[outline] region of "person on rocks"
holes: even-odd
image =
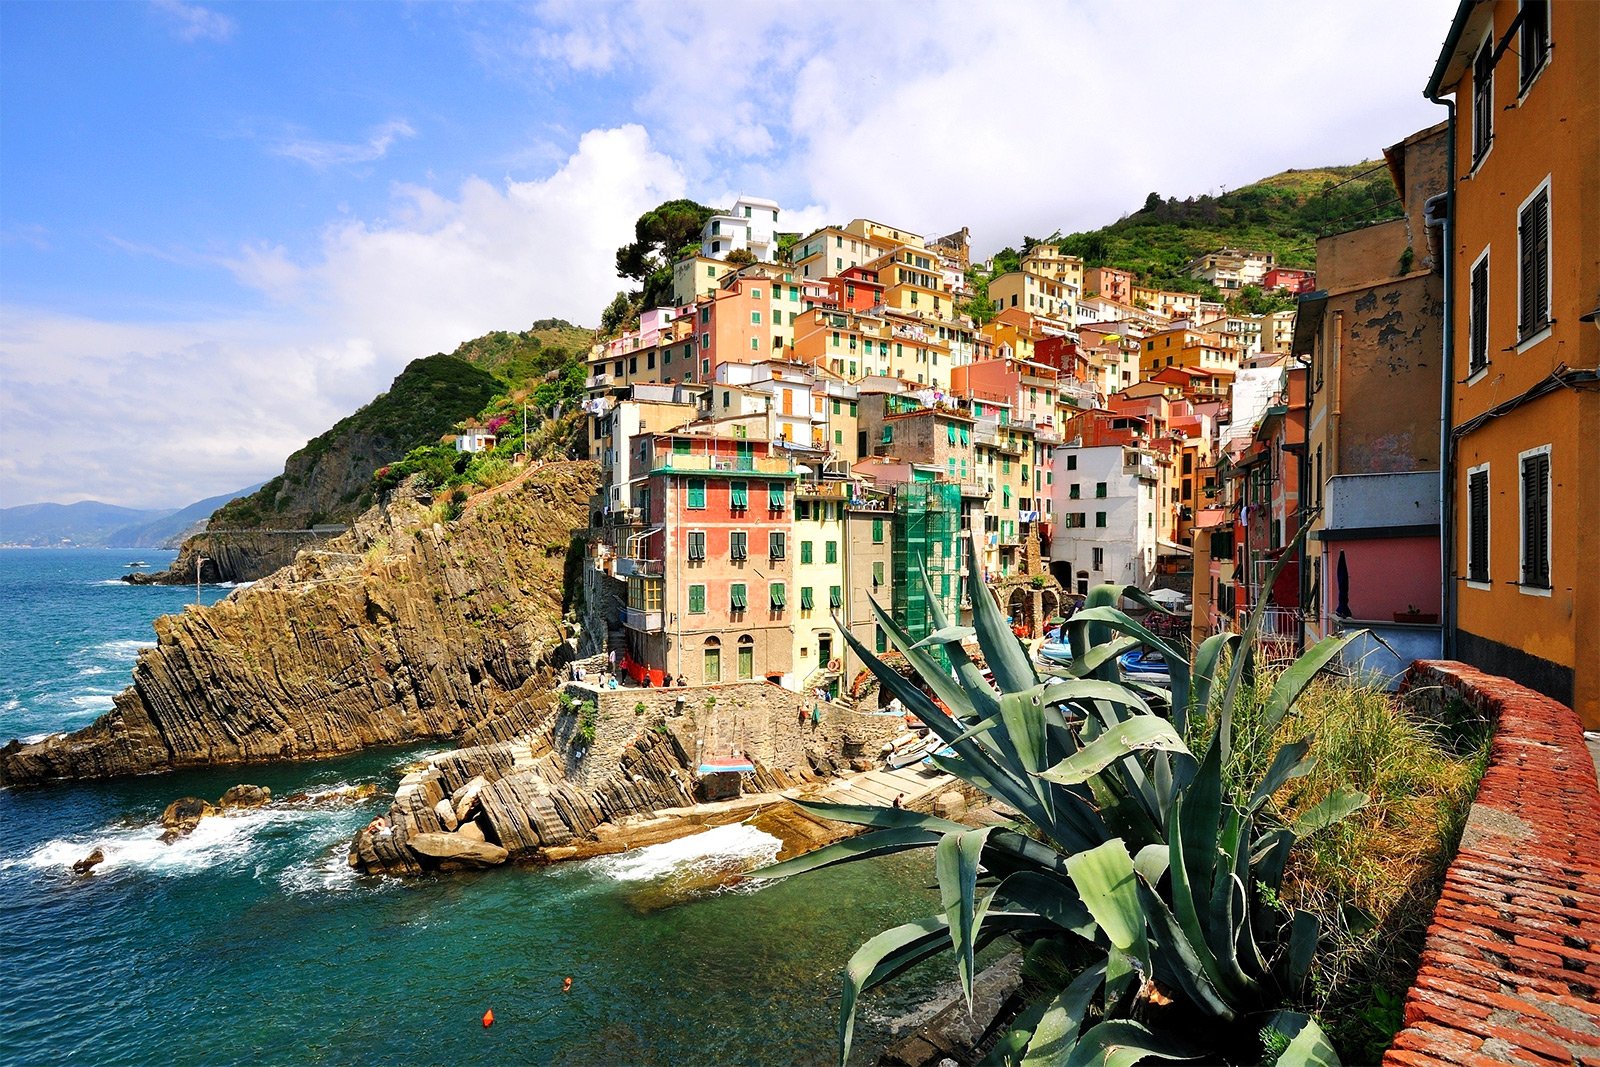
[[[892,803],[893,808],[898,810],[903,809],[903,802],[905,794],[901,793],[895,797]]]
[[[814,704],[811,711],[811,723],[813,730],[817,729],[820,723],[820,705]]]
[[[806,721],[806,714],[805,709],[802,707],[797,710],[797,724],[803,727]]]

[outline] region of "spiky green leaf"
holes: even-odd
[[[1084,782],[1104,769],[1113,762],[1136,752],[1155,749],[1188,754],[1189,750],[1169,722],[1151,715],[1140,715],[1108,727],[1102,734],[1079,751],[1051,768],[1038,772],[1039,776],[1050,781],[1069,785]]]
[[[957,960],[957,968],[962,990],[971,1010],[976,932],[981,923],[976,892],[981,855],[991,828],[984,827],[944,835],[935,848],[935,870],[941,893],[941,901]]]
[[[1099,1023],[1084,1033],[1065,1062],[1065,1067],[1130,1067],[1148,1059],[1179,1060],[1196,1058],[1199,1049],[1167,1037],[1154,1034],[1146,1027],[1136,1022],[1118,1019]]]
[[[1275,1067],[1340,1067],[1340,1060],[1330,1041],[1315,1020],[1299,1012],[1279,1011],[1270,1019],[1268,1027],[1289,1038],[1288,1045],[1275,1061]]]
[[[1340,790],[1332,793],[1322,801],[1308,809],[1295,819],[1291,827],[1297,839],[1302,838],[1334,824],[1366,806],[1370,798],[1364,792]]]

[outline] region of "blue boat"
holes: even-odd
[[[1141,648],[1132,650],[1119,657],[1119,663],[1125,676],[1136,679],[1164,681],[1170,679],[1170,667],[1160,652],[1148,649]]]
[[[1073,658],[1070,644],[1066,642],[1052,641],[1047,640],[1040,645],[1035,657],[1042,663],[1047,665],[1064,666],[1070,665]]]

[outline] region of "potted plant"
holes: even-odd
[[[1393,620],[1397,623],[1428,624],[1437,624],[1438,620],[1437,613],[1422,611],[1413,604],[1409,604],[1404,612],[1393,612]]]

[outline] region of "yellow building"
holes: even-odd
[[[1475,0],[1459,4],[1430,81],[1428,96],[1453,99],[1454,180],[1448,212],[1447,324],[1450,359],[1446,623],[1451,655],[1506,676],[1575,708],[1588,729],[1600,728],[1600,401],[1600,210],[1600,4],[1541,0]]]
[[[1237,346],[1221,334],[1179,327],[1149,334],[1144,341],[1141,359],[1141,378],[1146,379],[1167,367],[1175,367],[1230,378],[1236,373],[1240,360]]]

